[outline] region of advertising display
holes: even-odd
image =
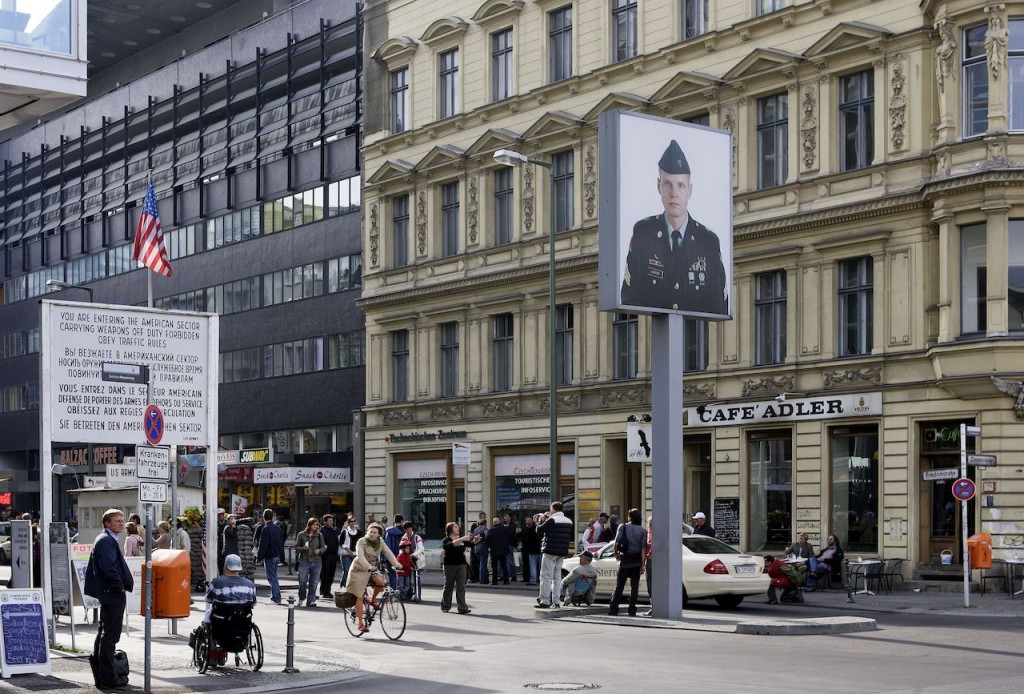
[[[509,510],[518,523],[527,515],[531,515],[548,510],[551,498],[550,485],[550,459],[547,453],[516,455],[496,455],[494,460],[495,498],[498,512]],[[576,455],[562,452],[559,456],[559,475],[563,477],[575,477],[576,467]]]
[[[446,518],[448,494],[447,460],[443,459],[401,460],[397,464],[397,476],[400,514],[407,520],[411,520],[416,526],[420,535],[425,539],[442,539],[444,525],[450,519]]]
[[[643,313],[673,313],[714,320],[731,318],[732,264],[732,205],[731,134],[726,131],[632,112],[612,111],[600,114],[599,127],[600,174],[599,303],[601,310]]]

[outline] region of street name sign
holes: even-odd
[[[923,481],[955,480],[960,476],[960,470],[957,468],[943,468],[941,469],[926,470],[922,472],[922,477]]]

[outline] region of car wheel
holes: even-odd
[[[1,547],[0,549],[0,564],[7,565],[9,562],[6,552]]]
[[[688,595],[684,586],[683,595],[683,605],[684,609],[687,606],[688,602]]]
[[[742,603],[744,595],[721,595],[714,598],[718,605],[724,608],[729,608],[729,609],[737,607]]]

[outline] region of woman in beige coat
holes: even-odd
[[[363,605],[367,586],[372,583],[373,589],[371,604],[376,608],[376,600],[385,583],[384,577],[378,570],[379,557],[382,553],[394,568],[400,569],[401,565],[382,539],[384,527],[377,523],[373,523],[366,529],[366,535],[356,542],[354,558],[350,568],[345,588],[347,592],[356,596],[355,608],[360,632],[369,631],[365,625]]]

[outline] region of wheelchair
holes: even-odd
[[[571,587],[571,593],[567,589],[564,604],[576,607],[585,607],[592,605],[592,600],[588,601],[590,594],[590,590],[596,586],[597,581],[597,577],[579,577],[575,585]]]
[[[189,643],[193,651],[192,664],[203,674],[210,668],[226,665],[228,653],[234,654],[236,668],[242,665],[241,654],[244,653],[248,666],[254,671],[260,670],[264,661],[264,648],[260,628],[252,622],[252,609],[250,605],[228,605],[214,603],[210,624],[203,623],[191,633]]]

